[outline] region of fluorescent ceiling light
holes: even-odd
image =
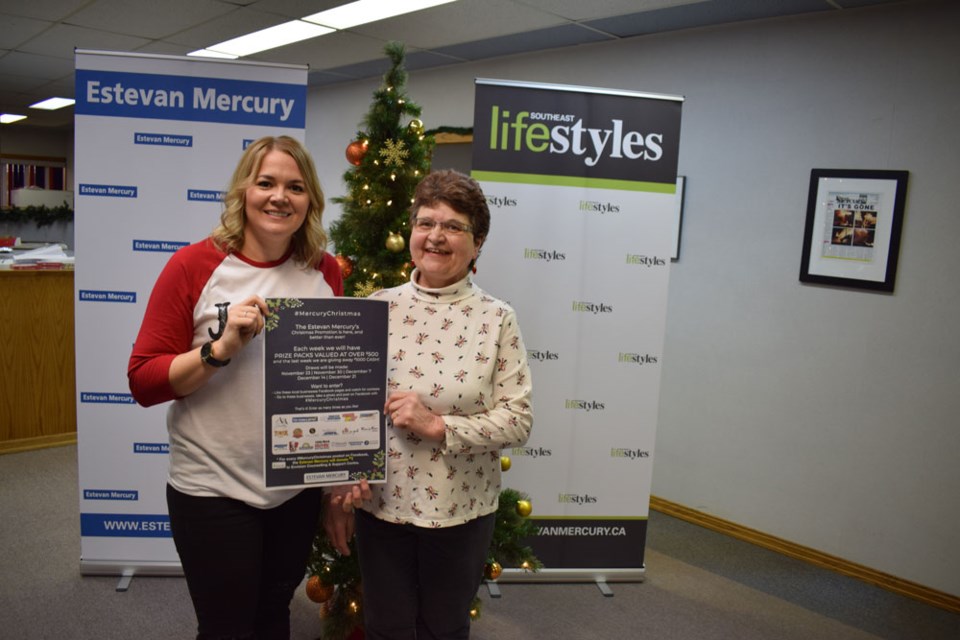
[[[333,29],[309,23],[299,20],[293,21],[271,27],[207,47],[207,51],[241,57],[308,39],[331,33]]]
[[[0,114],[0,124],[7,124],[19,121],[27,118],[27,116],[14,114],[5,114]]]
[[[208,49],[203,49],[188,53],[187,56],[202,57],[222,59],[235,59],[239,56],[228,54],[215,52]]]
[[[302,18],[305,21],[339,29],[346,29],[351,27],[405,14],[440,5],[449,3],[456,0],[357,0],[357,1],[321,12]]]
[[[75,104],[75,100],[66,98],[54,97],[31,105],[30,108],[48,110],[57,110]]]

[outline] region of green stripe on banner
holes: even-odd
[[[676,190],[676,183],[661,183],[569,176],[496,172],[492,171],[475,171],[470,172],[472,177],[481,182],[494,182],[524,184],[533,184],[630,191],[654,193],[675,194]]]

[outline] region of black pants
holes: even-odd
[[[469,608],[482,580],[483,569],[495,524],[493,513],[458,526],[436,529],[389,523],[378,519],[359,509],[356,513],[356,529],[359,563],[361,567],[365,632],[366,640],[448,640],[469,638],[470,625]]]
[[[235,638],[265,640],[288,639],[290,634],[289,605],[295,590],[304,578],[306,563],[317,528],[320,510],[321,490],[308,489],[274,509],[258,509],[232,499],[188,496],[167,485],[167,499],[173,537],[179,555],[198,620],[198,640]]]

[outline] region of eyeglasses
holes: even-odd
[[[454,220],[450,220],[439,222],[429,218],[425,218],[417,217],[414,221],[413,225],[416,230],[423,233],[430,233],[438,224],[444,234],[452,236],[458,236],[465,233],[473,233],[473,227]]]

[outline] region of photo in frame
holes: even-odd
[[[811,169],[800,275],[801,282],[859,288],[892,293],[894,287],[904,212],[908,171],[875,170]]]
[[[686,180],[684,176],[677,176],[676,185],[673,214],[674,215],[673,222],[672,245],[671,260],[676,262],[679,258],[680,245],[683,211],[683,205],[685,185]]]

